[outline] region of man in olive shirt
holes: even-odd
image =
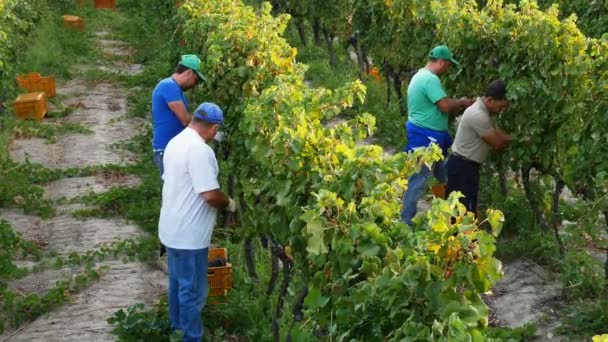
[[[473,100],[466,98],[456,99],[448,98],[438,76],[447,73],[452,64],[459,65],[446,45],[441,45],[432,49],[428,63],[413,76],[408,87],[407,99],[408,119],[406,124],[408,143],[404,151],[408,152],[427,147],[434,143],[442,149],[444,156],[447,156],[447,150],[452,142],[448,129],[449,114],[456,114],[471,104]],[[420,171],[409,178],[407,188],[404,194],[401,216],[401,220],[410,225],[417,210],[417,203],[423,193],[428,178],[433,176],[441,183],[446,183],[446,173],[444,160],[437,162],[430,168],[423,166]]]
[[[486,89],[484,96],[477,99],[475,103],[466,109],[460,121],[452,148],[452,153],[447,163],[448,182],[446,191],[448,195],[454,191],[460,191],[465,197],[460,200],[470,212],[476,213],[479,184],[479,167],[487,158],[490,149],[501,150],[507,147],[512,139],[510,135],[497,128],[492,117],[504,111],[509,106],[506,97],[506,86],[503,81],[498,80],[491,83]]]

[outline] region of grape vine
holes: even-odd
[[[323,123],[365,101],[365,87],[357,81],[334,90],[307,87],[304,83],[305,66],[295,62],[296,51],[281,36],[289,20],[287,15],[273,16],[269,3],[255,10],[239,1],[191,0],[181,4],[179,13],[187,48],[204,56],[203,67],[210,81],[201,96],[217,101],[226,110],[229,140],[222,144],[229,151],[220,168],[229,171],[235,180],[235,190],[243,205],[242,233],[251,239],[264,237],[274,257],[283,263],[283,277],[278,292],[272,327],[275,340],[285,338],[278,325],[289,285],[294,273],[307,280],[307,286],[299,297],[294,321],[298,321],[302,311],[311,316],[319,331],[343,340],[355,338],[364,340],[386,335],[391,341],[415,337],[426,338],[481,339],[487,326],[488,309],[479,297],[501,277],[500,264],[493,256],[495,239],[502,223],[502,213],[491,210],[487,212],[494,234],[482,230],[453,196],[447,201],[437,200],[429,214],[410,228],[399,222],[400,198],[408,176],[422,165],[438,160],[440,152],[436,147],[409,155],[386,156],[380,146],[358,146],[375,128],[375,117],[367,113],[356,115],[351,120],[328,128]],[[338,29],[320,20],[323,29],[331,39]],[[268,295],[274,294],[278,273],[266,291]]]

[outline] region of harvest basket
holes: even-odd
[[[44,92],[47,98],[54,97],[56,94],[56,84],[54,76],[48,76],[44,77],[37,73],[30,73],[26,74],[17,76],[17,82],[20,87],[26,90],[31,93],[36,92]]]
[[[33,92],[35,93],[20,94],[17,98],[13,103],[13,105],[16,117],[20,119],[32,119],[40,121],[42,120],[47,112],[47,104],[45,94],[42,92]]]
[[[209,267],[208,270],[209,297],[225,296],[232,287],[232,282],[231,271],[232,267],[230,263],[227,263],[226,266],[216,267]],[[224,248],[215,248],[213,249],[209,249],[208,258],[209,261],[213,261],[217,258],[227,258],[227,250]]]

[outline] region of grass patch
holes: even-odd
[[[121,216],[131,221],[135,222],[146,231],[152,234],[157,232],[158,223],[161,201],[161,188],[159,176],[156,174],[151,174],[144,179],[144,183],[136,187],[127,188],[123,187],[115,187],[108,191],[100,194],[90,194],[84,197],[83,201],[88,204],[95,206],[95,209],[85,209],[75,212],[74,215],[78,217],[110,217]]]
[[[527,341],[534,340],[536,333],[536,326],[533,324],[527,324],[520,327],[514,328],[492,327],[488,328],[487,335],[486,337],[495,339],[499,341],[511,342],[520,341]]]
[[[20,61],[18,67],[19,73],[38,72],[44,75],[55,75],[55,76],[68,79],[72,77],[71,67],[75,64],[83,63],[96,59],[97,55],[95,47],[89,39],[86,39],[86,32],[82,32],[64,27],[61,16],[58,12],[50,11],[43,15],[35,32],[30,39],[30,44],[26,52]]]
[[[80,134],[91,134],[94,132],[78,123],[44,123],[33,121],[16,121],[14,126],[12,129],[14,138],[21,139],[25,139],[35,137],[45,139],[49,143],[55,143],[60,136],[71,133]]]
[[[606,333],[608,325],[608,299],[578,301],[571,303],[572,310],[563,321],[563,326],[559,328],[561,333],[571,337],[577,337],[587,341],[590,341],[593,336]]]

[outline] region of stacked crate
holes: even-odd
[[[19,95],[13,103],[16,117],[20,119],[33,119],[39,121],[43,119],[47,112],[47,98],[55,97],[56,93],[55,77],[51,76],[43,76],[38,73],[28,73],[30,74],[20,75],[17,78],[17,82],[19,86],[27,91],[27,93]]]

